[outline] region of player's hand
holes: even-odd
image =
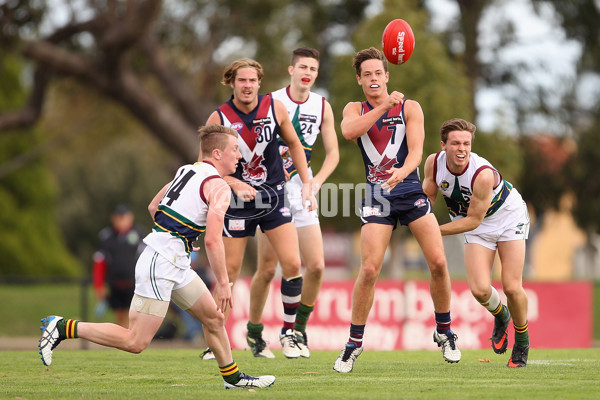
[[[231,188],[237,197],[241,199],[242,201],[246,202],[254,200],[257,193],[256,189],[250,185],[242,181],[238,180],[237,181],[230,183]]]
[[[232,301],[232,295],[231,291],[233,283],[226,282],[228,283],[217,283],[215,287],[214,294],[214,298],[218,311],[225,313],[228,306],[231,307],[233,306]]]
[[[387,191],[389,193],[392,191],[395,186],[402,182],[405,177],[399,168],[392,168],[388,170],[385,171],[393,175],[385,182],[381,185],[382,189]]]
[[[393,91],[388,97],[386,102],[388,111],[390,109],[391,109],[400,104],[404,101],[404,94],[396,91]]]
[[[302,203],[305,208],[308,203],[308,210],[310,211],[317,210],[318,206],[316,198],[313,192],[312,182],[304,183],[302,187]]]

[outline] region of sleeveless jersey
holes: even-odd
[[[280,131],[280,127],[276,119],[273,101],[269,95],[258,95],[258,106],[248,114],[237,109],[233,102],[233,97],[217,109],[221,119],[221,124],[237,131],[239,148],[242,157],[233,176],[255,187],[264,200],[268,200],[273,194],[282,195],[285,181],[277,138]],[[246,202],[245,207],[250,206],[254,202]]]
[[[357,142],[362,154],[366,174],[367,184],[371,186],[372,193],[379,193],[384,197],[388,197],[407,194],[422,190],[418,168],[413,171],[389,193],[381,190],[380,185],[387,181],[391,176],[387,171],[393,167],[401,168],[408,154],[408,147],[406,137],[406,128],[403,102],[382,115],[376,123],[363,135],[358,138]],[[374,109],[366,100],[362,105],[362,115]]]
[[[309,168],[312,154],[312,149],[319,135],[325,106],[325,98],[311,91],[307,100],[301,103],[292,100],[289,94],[289,86],[270,93],[272,97],[280,101],[285,105],[292,123],[303,147]],[[291,176],[294,176],[297,172],[292,160],[289,149],[281,137],[279,137],[279,149],[283,162],[284,167]]]
[[[192,245],[205,230],[208,208],[207,200],[202,192],[204,183],[211,179],[220,177],[216,168],[208,162],[199,162],[180,167],[175,178],[160,201],[157,212],[154,217],[154,225],[151,233],[145,237],[144,242],[154,250],[179,267],[186,268],[190,266],[190,254],[193,250]]]
[[[487,211],[482,224],[472,232],[477,234],[491,231],[502,222],[503,217],[501,211],[513,205],[522,204],[522,199],[517,190],[513,188],[511,183],[503,179],[500,173],[484,158],[472,152],[470,154],[469,163],[464,171],[459,175],[454,174],[447,169],[447,156],[445,151],[441,151],[435,156],[433,176],[435,181],[445,200],[451,220],[461,219],[467,215],[468,210],[473,191],[473,183],[478,174],[483,170],[487,168],[491,169],[494,173],[496,181],[493,190],[493,196],[491,204]]]

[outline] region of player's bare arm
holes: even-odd
[[[254,187],[247,183],[232,176],[225,176],[223,178],[231,188],[235,194],[240,199],[245,202],[254,200],[257,193],[257,191]]]
[[[325,158],[320,170],[313,178],[313,191],[317,192],[323,184],[335,169],[339,162],[339,151],[336,131],[334,125],[334,115],[330,103],[326,101],[321,126],[321,135],[325,151]]]
[[[424,177],[422,185],[424,193],[427,195],[432,205],[434,205],[437,197],[438,189],[437,185],[435,181],[434,170],[434,164],[436,155],[435,153],[428,156],[425,163],[424,168]]]
[[[312,183],[309,177],[306,156],[303,148],[289,117],[287,110],[283,104],[277,100],[273,100],[277,119],[280,126],[280,135],[288,146],[293,163],[303,184],[302,192],[303,204],[306,204],[306,200],[310,202],[309,209],[311,211],[317,209],[317,202],[312,190]]]
[[[207,180],[203,187],[204,195],[208,202],[208,209],[205,236],[204,242],[208,259],[216,279],[214,294],[214,298],[218,309],[225,313],[227,306],[232,307],[232,302],[231,287],[229,282],[226,265],[225,252],[222,236],[223,232],[224,218],[230,203],[231,192],[228,184],[222,179],[216,179]]]
[[[423,151],[423,145],[425,136],[424,125],[424,117],[422,109],[419,103],[413,100],[407,100],[404,108],[404,112],[406,119],[406,137],[408,149],[408,154],[402,167],[398,168],[393,168],[387,171],[393,175],[382,185],[382,189],[390,191],[420,165],[422,161]]]
[[[487,168],[478,174],[473,183],[473,191],[466,217],[441,225],[440,228],[442,235],[450,235],[472,231],[480,225],[483,220],[488,209],[490,207],[493,195],[493,189],[496,179],[492,170]]]
[[[348,140],[355,140],[366,133],[379,119],[387,111],[399,104],[403,102],[404,96],[402,93],[395,91],[384,98],[384,100],[378,103],[370,103],[375,107],[365,114],[361,114],[362,106],[362,102],[351,102],[347,104],[343,111],[343,118],[341,124],[342,135]]]
[[[169,186],[171,185],[172,181],[168,183],[157,193],[148,206],[148,210],[153,220],[158,208],[160,201],[164,196]]]

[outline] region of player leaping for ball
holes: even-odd
[[[432,337],[441,349],[444,359],[452,364],[460,361],[461,353],[456,344],[457,336],[450,328],[451,322],[450,312],[451,284],[441,234],[430,203],[422,188],[417,169],[422,159],[424,136],[424,117],[420,104],[413,100],[403,100],[403,95],[395,91],[388,95],[387,83],[389,76],[387,59],[381,51],[372,47],[358,52],[353,59],[357,80],[365,95],[366,101],[348,103],[344,109],[341,130],[346,139],[356,141],[363,157],[367,181],[367,193],[361,207],[361,267],[353,289],[352,316],[349,339],[333,367],[338,372],[352,372],[355,360],[363,352],[363,336],[368,316],[373,303],[375,284],[380,273],[385,252],[397,223],[408,226],[420,245],[430,270],[430,289],[435,312],[436,328]]]
[[[425,165],[424,190],[433,204],[439,190],[443,194],[452,221],[440,226],[442,235],[464,233],[464,255],[468,282],[472,295],[496,318],[491,339],[493,351],[498,354],[504,353],[508,345],[507,329],[512,316],[515,333],[515,341],[508,367],[525,367],[528,359],[529,341],[527,316],[528,300],[522,284],[526,245],[530,222],[526,205],[518,191],[485,159],[472,152],[471,148],[476,128],[474,124],[462,119],[453,119],[443,123],[441,127],[441,152],[428,156]],[[491,273],[497,251],[502,265],[501,278],[503,290],[507,297],[507,306],[503,305],[497,291],[491,284]]]
[[[64,339],[81,338],[99,344],[134,353],[140,353],[149,345],[164,319],[171,299],[184,310],[202,322],[206,341],[214,353],[226,389],[251,388],[261,388],[273,385],[275,377],[270,375],[254,377],[242,373],[233,359],[229,340],[224,324],[224,312],[232,306],[231,287],[226,270],[225,253],[222,237],[224,216],[230,202],[231,190],[221,177],[234,172],[241,157],[237,140],[237,131],[213,123],[199,130],[201,152],[197,163],[180,167],[174,180],[160,190],[148,207],[154,222],[153,230],[143,241],[148,245],[139,258],[135,270],[135,290],[129,313],[129,328],[110,323],[91,323],[55,316],[44,317],[39,348],[44,365],[51,365],[54,348]],[[206,252],[216,278],[214,297],[191,266],[190,256],[193,242],[204,232]]]

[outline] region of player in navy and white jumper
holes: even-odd
[[[255,235],[257,225],[265,233],[278,256],[282,267],[282,280],[281,289],[284,312],[284,319],[280,337],[284,355],[289,358],[299,358],[301,353],[294,331],[296,312],[299,305],[302,288],[301,264],[298,246],[298,236],[292,221],[291,211],[286,205],[284,197],[285,176],[277,138],[281,137],[287,144],[302,184],[302,204],[313,210],[317,207],[307,166],[306,156],[284,105],[279,101],[258,93],[263,76],[262,66],[255,60],[244,58],[235,61],[227,67],[223,75],[222,83],[231,87],[233,91],[232,97],[211,114],[206,124],[220,123],[237,131],[242,159],[235,173],[225,178],[234,192],[233,200],[225,218],[224,241],[226,246],[227,266],[230,281],[235,282],[239,275],[248,238]],[[209,351],[203,355],[204,360],[211,357]]]
[[[408,226],[420,245],[431,273],[430,289],[435,311],[436,328],[434,332],[434,340],[442,349],[444,359],[449,362],[459,362],[461,354],[456,344],[456,335],[450,328],[450,308],[451,284],[440,230],[428,199],[423,192],[418,173],[418,168],[422,159],[424,136],[424,116],[419,103],[413,100],[404,100],[404,95],[396,91],[388,93],[387,84],[389,77],[386,58],[379,49],[369,48],[358,52],[353,59],[357,80],[366,97],[366,102],[349,102],[344,109],[341,127],[345,139],[356,141],[363,157],[367,182],[367,193],[361,207],[361,266],[353,291],[352,316],[349,340],[334,365],[334,371],[349,372],[353,369],[354,361],[362,352],[365,327],[373,301],[376,282],[381,270],[385,252],[398,222]]]

